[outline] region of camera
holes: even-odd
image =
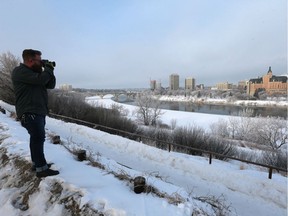
[[[45,59],[41,59],[43,60],[41,61],[43,66],[45,66],[46,63],[47,65],[47,63],[52,65],[54,68],[56,65],[55,61],[50,61]]]

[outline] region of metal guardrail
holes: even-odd
[[[208,155],[209,155],[209,164],[212,164],[212,160],[213,156],[215,156],[243,162],[263,167],[268,168],[268,178],[272,180],[272,176],[273,170],[281,171],[287,174],[288,171],[282,168],[277,167],[270,165],[263,164],[234,157],[221,154],[209,151],[204,150],[182,145],[169,142],[149,137],[121,130],[116,129],[109,127],[97,124],[82,120],[77,119],[70,117],[65,116],[52,113],[50,113],[49,116],[58,119],[74,123],[76,123],[96,129],[98,129],[102,131],[109,132],[113,131],[117,135],[122,136],[127,135],[124,137],[133,138],[135,141],[137,137],[139,141],[140,141],[144,139],[162,143],[168,146],[168,151],[170,152],[173,146],[174,147],[180,147],[184,149],[191,150],[202,153]]]

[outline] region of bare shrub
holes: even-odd
[[[164,123],[159,119],[158,121],[157,119],[156,126],[157,128],[164,129],[170,129],[170,126],[169,125]]]
[[[112,110],[117,110],[120,114],[122,116],[127,116],[129,114],[129,110],[125,108],[124,107],[124,106],[116,104],[112,104],[111,107]]]
[[[220,160],[224,160],[228,159],[224,156],[228,156],[231,157],[236,155],[237,153],[237,149],[234,145],[230,144],[227,140],[222,139],[213,137],[210,137],[207,141],[206,145],[206,150],[219,154],[221,154],[221,156],[219,155],[215,155],[215,158]]]
[[[228,138],[238,140],[243,140],[260,145],[264,145],[269,147],[270,149],[275,150],[279,149],[288,144],[288,132],[287,125],[286,121],[278,117],[265,117],[267,118],[259,117],[248,117],[252,115],[252,113],[250,110],[246,110],[242,112],[240,117],[230,117],[228,121],[221,119],[217,122],[211,125],[211,132],[218,137],[224,138]]]
[[[171,124],[171,129],[174,130],[175,129],[177,124],[177,120],[173,118],[173,120],[172,118],[170,122]]]
[[[250,152],[243,150],[239,150],[237,151],[238,155],[237,153],[237,158],[244,160],[251,161],[255,161],[253,162],[259,161],[259,157],[255,152],[251,152],[250,150]]]
[[[227,205],[227,201],[223,194],[221,196],[217,197],[216,197],[212,195],[198,197],[194,197],[194,199],[198,200],[210,206],[213,210],[215,215],[218,216],[231,215],[232,212],[235,211],[231,206],[231,204],[229,205]],[[194,214],[194,211],[192,215],[204,215],[203,214],[203,212],[200,212],[200,214],[198,214],[196,211]],[[205,213],[205,210],[204,212]],[[207,214],[204,214],[205,215]]]
[[[167,150],[168,145],[165,143],[164,142],[170,142],[171,140],[171,132],[166,129],[157,128],[159,129],[157,129],[153,128],[150,128],[143,130],[141,134],[147,137],[152,138],[150,139],[145,141],[145,143],[155,146],[158,148]],[[155,138],[155,142],[154,140]],[[163,142],[161,142],[162,140]]]
[[[262,156],[262,163],[273,166],[281,168],[287,170],[287,166],[288,154],[286,150],[285,152],[279,151],[265,151]]]
[[[203,129],[197,126],[192,126],[194,127],[181,127],[177,128],[173,131],[172,138],[174,143],[188,147],[199,149],[205,149],[205,145],[207,137],[208,138]],[[203,154],[199,151],[192,149],[188,149],[186,150],[188,154],[197,155],[201,155]],[[175,146],[175,150],[179,150],[182,151],[184,150],[180,148],[182,147],[177,146],[176,148]]]
[[[214,134],[220,137],[224,138],[228,138],[230,134],[229,129],[228,122],[223,119],[219,119],[216,123],[213,123],[210,127],[212,134]]]
[[[130,120],[121,116],[121,113],[116,109],[109,109],[101,107],[94,107],[86,103],[83,97],[72,93],[63,92],[51,91],[49,97],[49,108],[53,113],[70,117],[81,120],[108,127],[129,132],[133,133],[137,131],[137,125]],[[98,128],[102,130],[111,133],[115,134],[116,132],[114,130],[110,130],[106,128],[100,127]],[[90,124],[86,126],[91,126]]]
[[[61,115],[65,115],[73,118],[80,119],[81,116],[85,116],[87,112],[87,108],[89,107],[85,102],[84,104],[84,100],[80,95],[64,91],[60,91],[54,90],[53,91],[49,91],[49,108],[53,113]]]
[[[15,104],[15,98],[14,91],[11,78],[11,74],[14,68],[20,64],[20,59],[9,52],[5,52],[7,53],[2,53],[0,56],[0,90],[1,88],[0,95],[0,99],[10,104]]]

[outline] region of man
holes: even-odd
[[[16,110],[17,116],[21,121],[22,126],[25,127],[30,135],[30,151],[32,163],[33,163],[32,170],[36,170],[36,177],[42,177],[51,176],[60,174],[58,173],[60,172],[50,169],[51,164],[47,164],[44,154],[45,128],[45,118],[48,113],[48,98],[47,89],[54,89],[56,84],[56,79],[53,72],[54,70],[54,65],[50,62],[43,63],[41,59],[42,54],[39,50],[25,49],[22,54],[23,62],[12,71],[12,79],[16,100]],[[44,67],[44,70],[41,68]]]

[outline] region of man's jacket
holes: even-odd
[[[21,64],[13,70],[12,75],[12,80],[15,94],[16,98],[16,112],[19,119],[25,113],[30,113],[42,115],[48,115],[48,96],[47,89],[51,89],[55,88],[56,83],[56,79],[53,73],[53,69],[49,68],[45,68],[43,72],[39,73],[35,72],[24,64]]]

